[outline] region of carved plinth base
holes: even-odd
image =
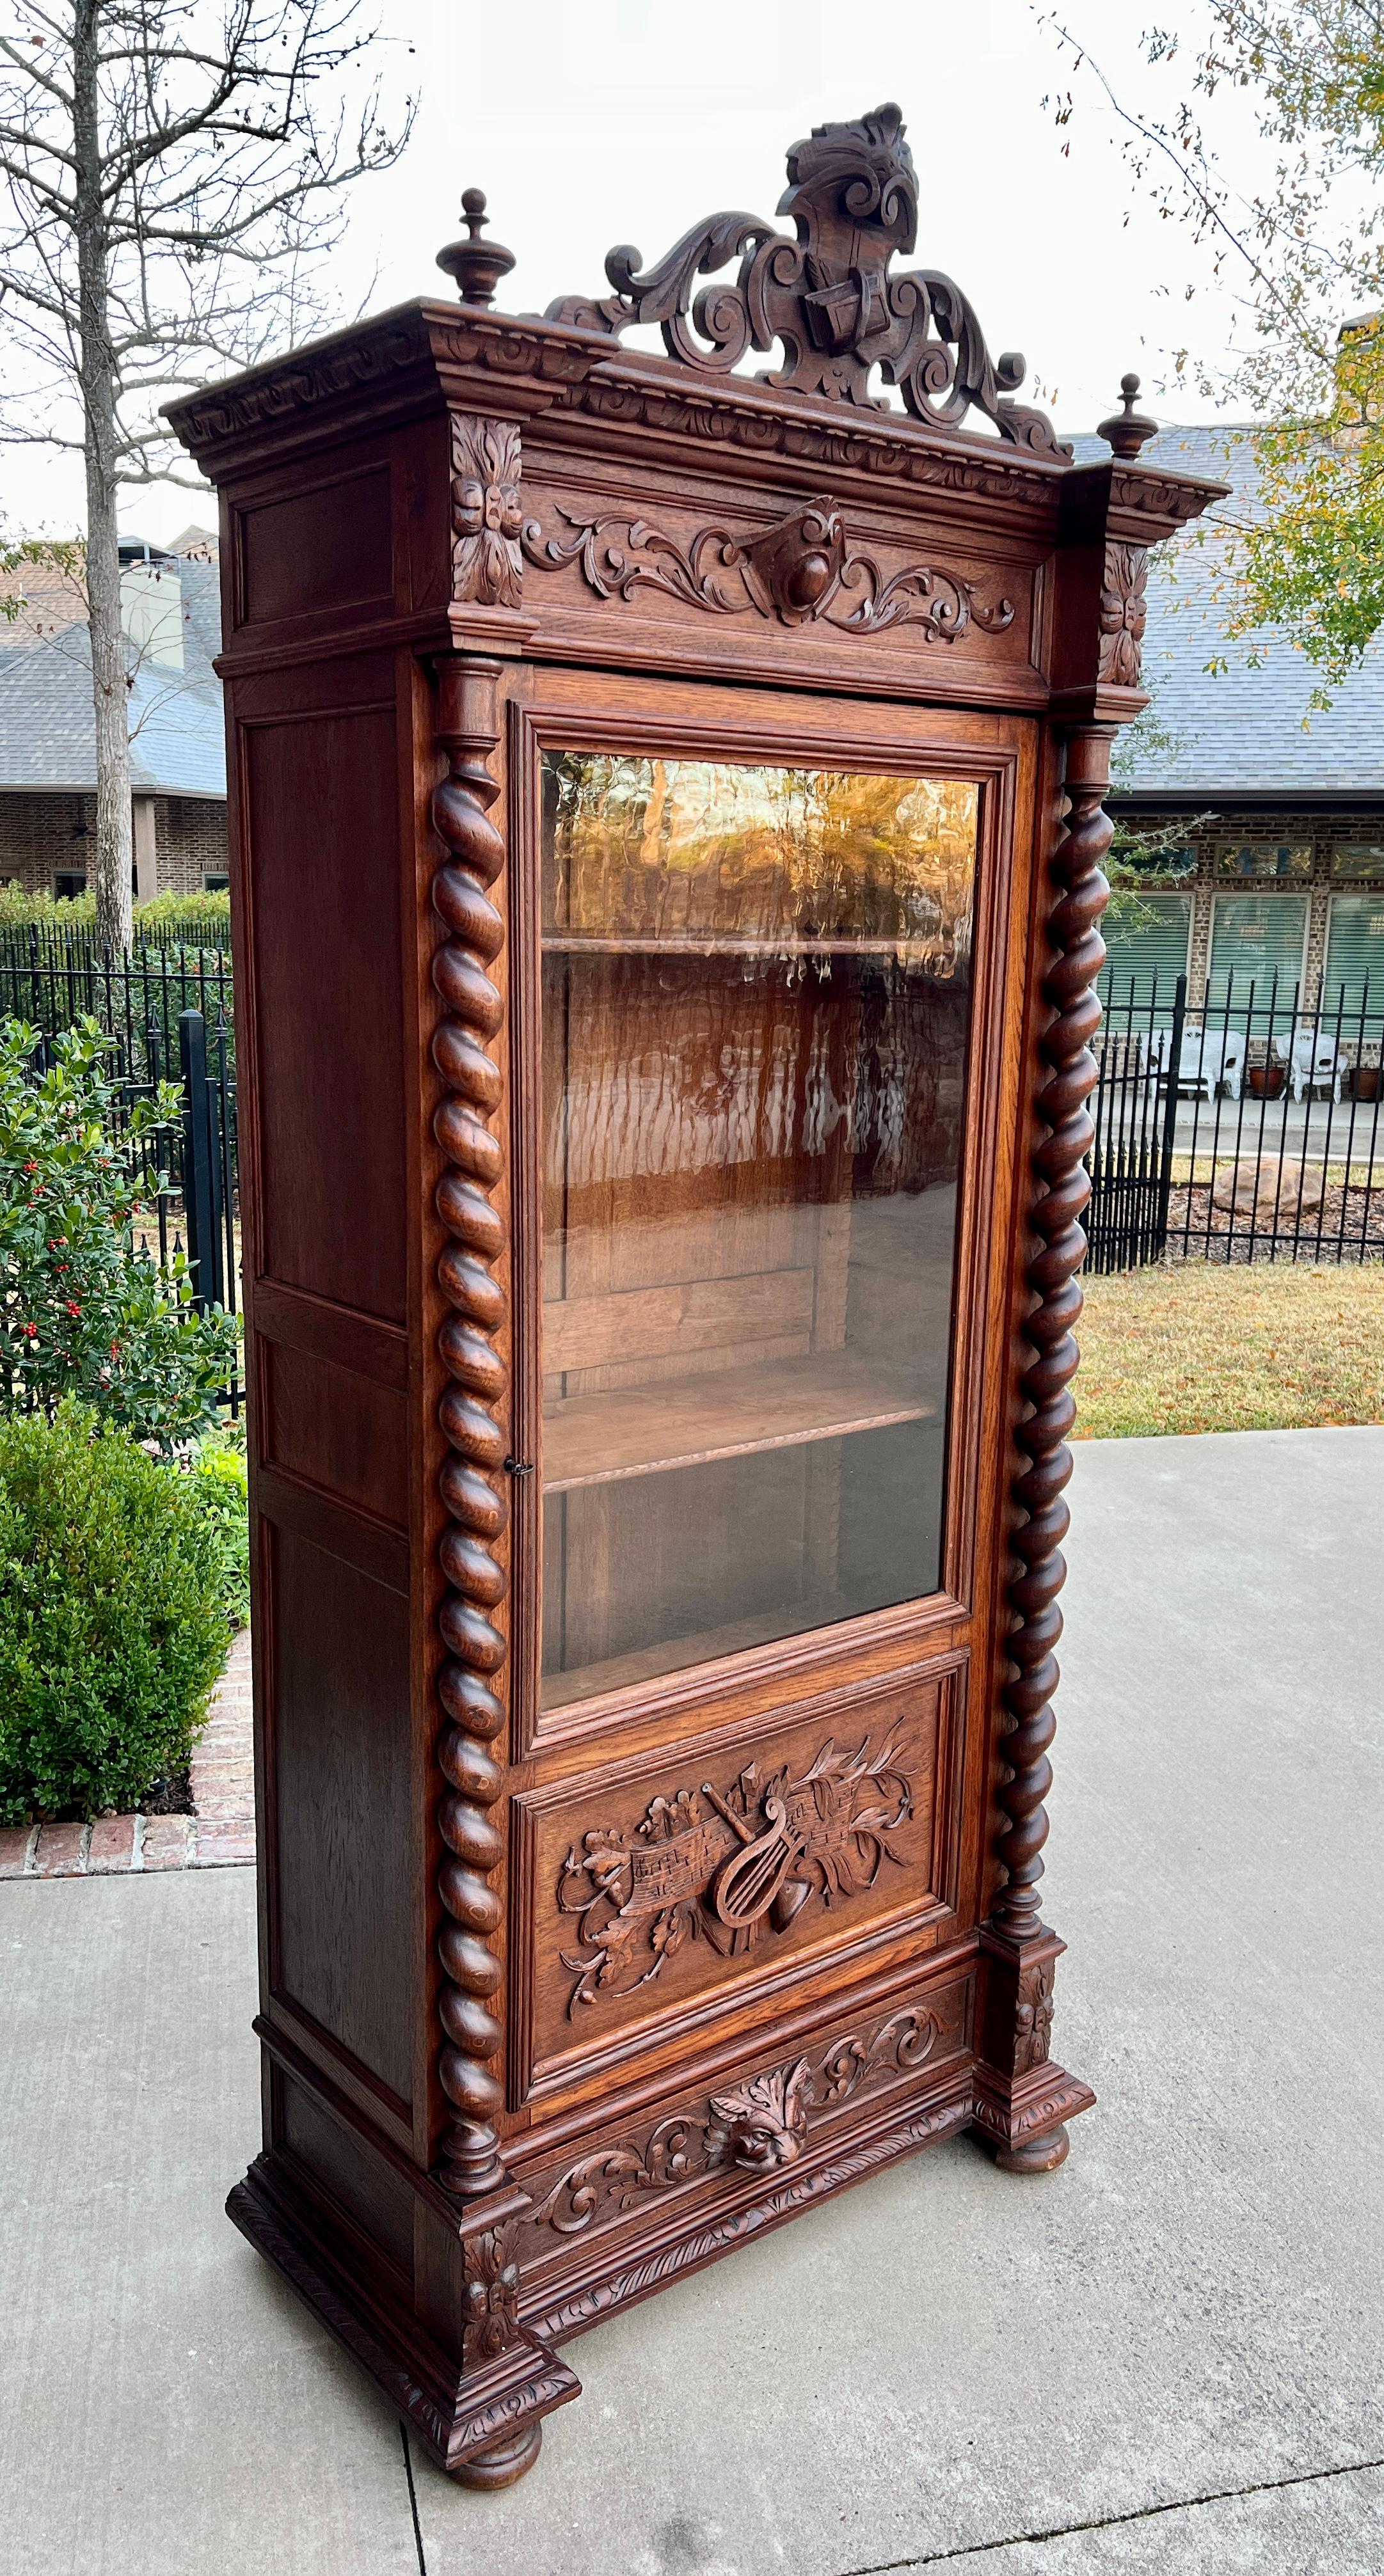
[[[436,2463],[464,2484],[496,2488],[514,2483],[539,2456],[542,2416],[580,2394],[580,2382],[559,2356],[522,2325],[509,2330],[503,2349],[459,2373],[417,2320],[403,2314],[379,2285],[368,2291],[336,2262],[311,2216],[269,2157],[260,2157],[228,2197],[227,2213],[250,2242],[275,2266],[350,2356],[366,2370]]]
[[[1065,1945],[1044,1928],[1031,1941],[1013,1942],[987,1928],[982,1934],[976,2016],[977,2050],[973,2130],[988,2145],[1002,2171],[1033,2174],[1055,2170],[1066,2158],[1070,2144],[1065,2123],[1095,2103],[1091,2089],[1048,2059],[1055,1967]]]

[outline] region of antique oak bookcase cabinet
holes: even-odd
[[[1015,2173],[1055,2167],[1090,2091],[1049,2057],[1056,1938],[1038,1914],[1089,1120],[1109,743],[1137,709],[1146,555],[1218,488],[1143,469],[1132,378],[1103,463],[1076,467],[949,279],[892,264],[915,248],[917,180],[893,107],[795,145],[779,216],[716,215],[654,266],[613,251],[608,295],[513,319],[492,302],[510,262],[467,194],[467,237],[441,254],[462,299],[411,304],[173,407],[173,421],[221,493],[252,1448],[265,2145],[229,2209],[451,2472],[482,2486],[518,2476],[578,2381],[561,2350],[584,2327],[918,2146],[969,2128]],[[656,323],[662,354],[622,339]]]

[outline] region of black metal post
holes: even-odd
[[[196,1304],[201,1311],[221,1302],[220,1247],[206,1063],[206,1036],[203,1016],[193,1009],[179,1014],[179,1038],[184,1097],[183,1134],[183,1190],[188,1256]]]
[[[1180,1069],[1186,1006],[1187,980],[1184,973],[1176,980],[1166,1096],[1164,1103],[1156,1221],[1154,1231],[1153,1258],[1161,1258],[1166,1250],[1171,1192],[1176,1123],[1179,1093],[1177,1076]]]

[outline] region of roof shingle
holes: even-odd
[[[1270,628],[1232,642],[1226,634],[1227,607],[1213,596],[1224,572],[1224,542],[1217,543],[1214,509],[1203,540],[1193,531],[1158,552],[1151,567],[1143,667],[1157,728],[1172,738],[1166,747],[1144,746],[1132,732],[1120,767],[1119,792],[1143,797],[1341,799],[1384,792],[1384,648],[1372,643],[1361,666],[1331,692],[1332,704],[1324,713],[1308,706],[1319,676],[1284,633]],[[1256,474],[1252,428],[1167,428],[1143,449],[1141,462],[1232,482],[1235,498],[1219,509],[1252,507]],[[1084,435],[1072,441],[1079,463],[1105,461],[1105,442]],[[1223,655],[1230,668],[1209,672],[1207,664]],[[1262,657],[1259,668],[1248,667],[1251,653]]]
[[[0,792],[95,791],[95,743],[88,633],[81,612],[54,597],[33,629],[0,627]],[[211,662],[220,645],[219,568],[215,561],[191,554],[181,560],[184,670],[144,665],[136,674],[130,700],[132,781],[136,792],[225,799],[223,694]]]

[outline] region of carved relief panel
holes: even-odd
[[[597,1783],[583,1779],[516,1799],[533,1932],[534,1986],[531,2001],[531,2075],[620,2053],[629,2033],[655,2016],[715,2008],[719,1999],[767,1987],[811,1950],[829,1943],[836,1957],[853,1936],[948,1904],[955,1863],[951,1829],[962,1698],[961,1673],[955,1668],[817,1706],[706,1746],[653,1756]]]
[[[750,2174],[772,2182],[825,2143],[839,2115],[898,2091],[941,2093],[969,2037],[970,1981],[943,1982],[860,2013],[853,2020],[733,2082],[715,2082],[649,2118],[632,2120],[595,2147],[524,2177],[531,2204],[518,2231],[524,2256],[534,2262],[560,2262],[580,2239],[601,2235],[635,2212],[673,2209],[693,2188]]]
[[[640,508],[616,507],[549,477],[554,464],[526,457],[523,520],[515,549],[523,556],[523,607],[548,632],[601,607],[622,630],[635,624],[621,609],[637,608],[641,655],[656,659],[658,629],[665,625],[681,638],[680,659],[763,656],[775,634],[791,629],[807,662],[826,660],[859,685],[878,685],[886,651],[891,674],[908,667],[945,695],[961,680],[1011,684],[1034,663],[1037,568],[1012,559],[987,562],[943,540],[925,549],[868,523],[859,506],[816,487],[775,516],[689,508],[681,492],[661,495],[653,478]]]

